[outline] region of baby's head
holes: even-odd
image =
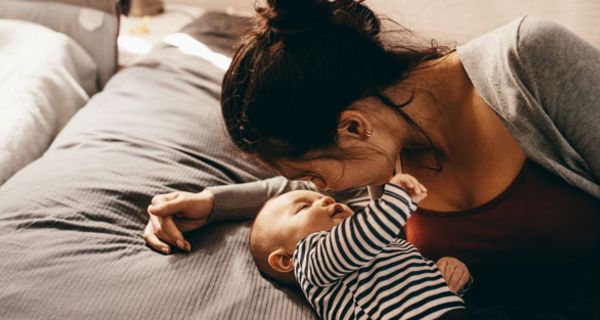
[[[250,249],[257,266],[261,272],[276,280],[290,284],[296,284],[294,273],[293,254],[297,243],[313,232],[328,231],[345,219],[353,214],[352,210],[344,204],[337,203],[333,198],[312,191],[300,190],[286,193],[267,201],[258,214],[253,224],[250,237]]]

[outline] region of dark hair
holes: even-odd
[[[433,146],[427,134],[400,109],[411,100],[396,104],[380,92],[388,86],[407,77],[410,71],[423,61],[441,57],[449,51],[433,42],[428,45],[416,45],[415,36],[408,30],[399,25],[391,32],[382,32],[382,20],[359,0],[268,0],[266,7],[257,7],[256,24],[253,30],[244,37],[223,80],[222,95],[222,111],[230,137],[239,148],[248,153],[254,154],[272,165],[281,158],[300,159],[310,151],[335,146],[339,116],[353,101],[370,96],[379,97],[386,105],[397,110],[406,121],[420,130]],[[389,41],[391,35],[395,35],[398,41]]]

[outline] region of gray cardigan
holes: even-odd
[[[600,50],[580,38],[559,24],[532,17],[521,17],[456,49],[468,75],[478,92],[502,119],[507,128],[524,150],[528,158],[561,177],[567,182],[600,199]],[[280,176],[262,181],[233,185],[209,187],[216,195],[211,221],[229,219],[252,218],[267,199],[290,190],[312,188],[307,182],[288,181]]]

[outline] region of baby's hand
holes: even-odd
[[[390,179],[390,183],[398,185],[408,193],[414,203],[418,203],[427,197],[427,189],[415,178],[407,174],[400,173],[395,175]]]
[[[446,281],[451,291],[456,293],[464,287],[470,280],[471,276],[467,267],[464,263],[457,259],[452,257],[443,257],[438,260],[436,264],[441,273]]]

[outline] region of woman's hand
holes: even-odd
[[[147,210],[150,219],[144,231],[144,239],[150,247],[156,250],[167,254],[172,252],[171,246],[176,246],[182,250],[191,251],[191,244],[185,240],[182,233],[197,229],[207,224],[208,219],[213,207],[214,195],[210,190],[205,190],[199,193],[181,192],[174,192],[167,194],[158,195],[153,198]]]
[[[467,267],[464,263],[457,259],[452,257],[443,257],[438,260],[436,264],[441,273],[446,281],[451,291],[457,293],[471,280],[471,276]]]
[[[421,201],[427,197],[427,189],[415,178],[407,174],[400,173],[393,176],[389,181],[389,183],[395,184],[399,186],[408,193],[414,203],[418,204]]]

